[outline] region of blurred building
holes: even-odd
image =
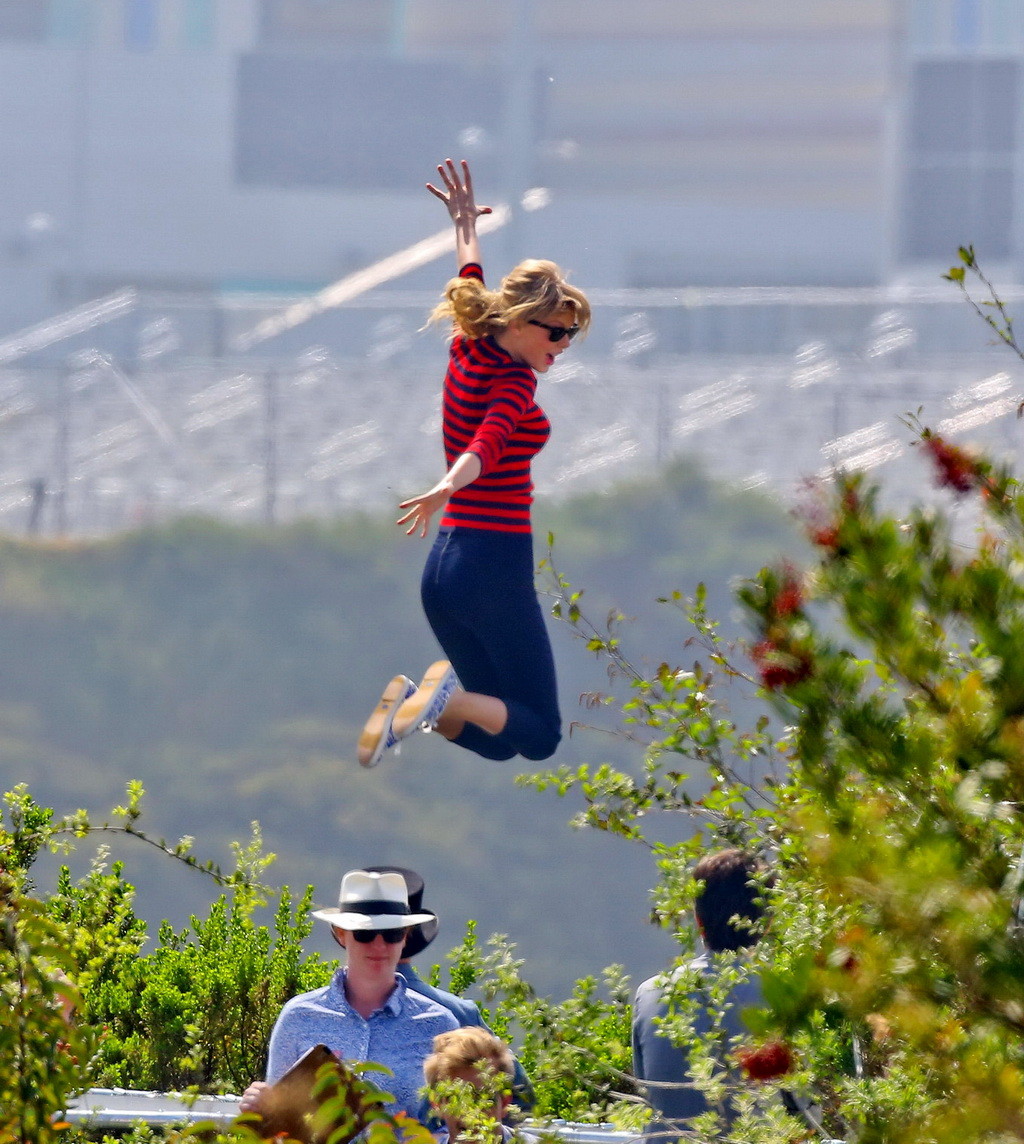
[[[94,533],[187,510],[275,520],[392,502],[393,455],[401,455],[412,487],[435,471],[442,334],[420,328],[450,264],[425,266],[254,345],[251,331],[307,293],[448,228],[442,209],[422,188],[442,156],[471,158],[481,199],[532,205],[485,241],[487,266],[498,269],[531,252],[557,258],[592,294],[598,314],[593,335],[545,379],[545,405],[560,427],[561,445],[541,465],[544,487],[561,493],[657,467],[682,451],[743,483],[782,489],[830,466],[888,464],[903,452],[896,416],[927,405],[943,432],[984,431],[996,449],[1016,444],[1017,362],[985,343],[989,332],[940,276],[970,242],[1012,306],[1022,300],[1021,119],[1024,4],[1012,0],[576,0],[0,0],[0,431],[0,528]]]
[[[973,244],[992,275],[1020,283],[1024,249],[1021,204],[1024,187],[1024,149],[1021,136],[1022,66],[1024,59],[1024,6],[1016,0],[909,0],[904,24],[898,86],[893,96],[899,117],[893,147],[895,217],[891,257],[893,270],[905,274],[953,261],[956,244]]]
[[[531,186],[550,190],[550,206],[519,218],[491,248],[502,264],[528,250],[549,253],[592,287],[758,284],[875,284],[948,263],[957,243],[971,241],[1016,271],[1020,252],[1019,194],[1022,6],[1015,0],[674,0],[504,0],[6,0],[0,6],[0,258],[0,328],[7,330],[126,284],[178,291],[305,289],[333,280],[439,229],[444,220],[421,188],[439,157],[467,155],[475,162],[481,195],[514,202]]]

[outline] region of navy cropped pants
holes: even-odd
[[[487,759],[506,760],[518,754],[534,761],[552,756],[562,736],[553,653],[535,588],[532,535],[453,527],[439,531],[428,557],[421,582],[421,596],[427,620],[465,690],[501,698],[508,708],[508,721],[503,731],[496,736],[469,722],[453,742]]]

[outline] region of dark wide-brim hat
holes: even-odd
[[[423,908],[422,901],[424,890],[424,879],[415,871],[403,867],[387,865],[372,865],[364,868],[370,872],[399,874],[405,882],[410,909],[419,915],[427,915],[429,920],[412,925],[402,951],[402,959],[411,958],[426,949],[436,937],[439,930],[439,922],[436,914]]]
[[[356,870],[345,874],[341,884],[338,906],[314,911],[313,917],[345,930],[392,929],[410,927],[437,920],[433,913],[411,910],[405,882],[397,873]]]

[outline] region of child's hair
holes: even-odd
[[[489,290],[480,279],[473,277],[458,277],[450,280],[445,290],[444,298],[430,315],[429,322],[445,319],[452,320],[466,337],[473,339],[503,331],[514,319],[528,320],[552,316],[563,310],[571,310],[573,323],[585,334],[591,320],[591,307],[584,293],[567,282],[561,269],[554,262],[542,260],[527,260],[518,264],[502,281],[497,290]]]
[[[506,1044],[483,1027],[463,1027],[437,1035],[433,1042],[433,1050],[424,1063],[424,1074],[428,1085],[435,1085],[442,1081],[451,1080],[460,1072],[481,1064],[487,1065],[494,1074],[504,1073],[510,1078],[514,1076],[514,1062],[511,1051]]]

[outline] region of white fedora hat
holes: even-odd
[[[429,913],[411,913],[405,880],[399,873],[356,870],[345,874],[341,883],[338,906],[314,911],[312,916],[333,926],[348,930],[384,929],[403,928],[434,920],[434,915]]]

